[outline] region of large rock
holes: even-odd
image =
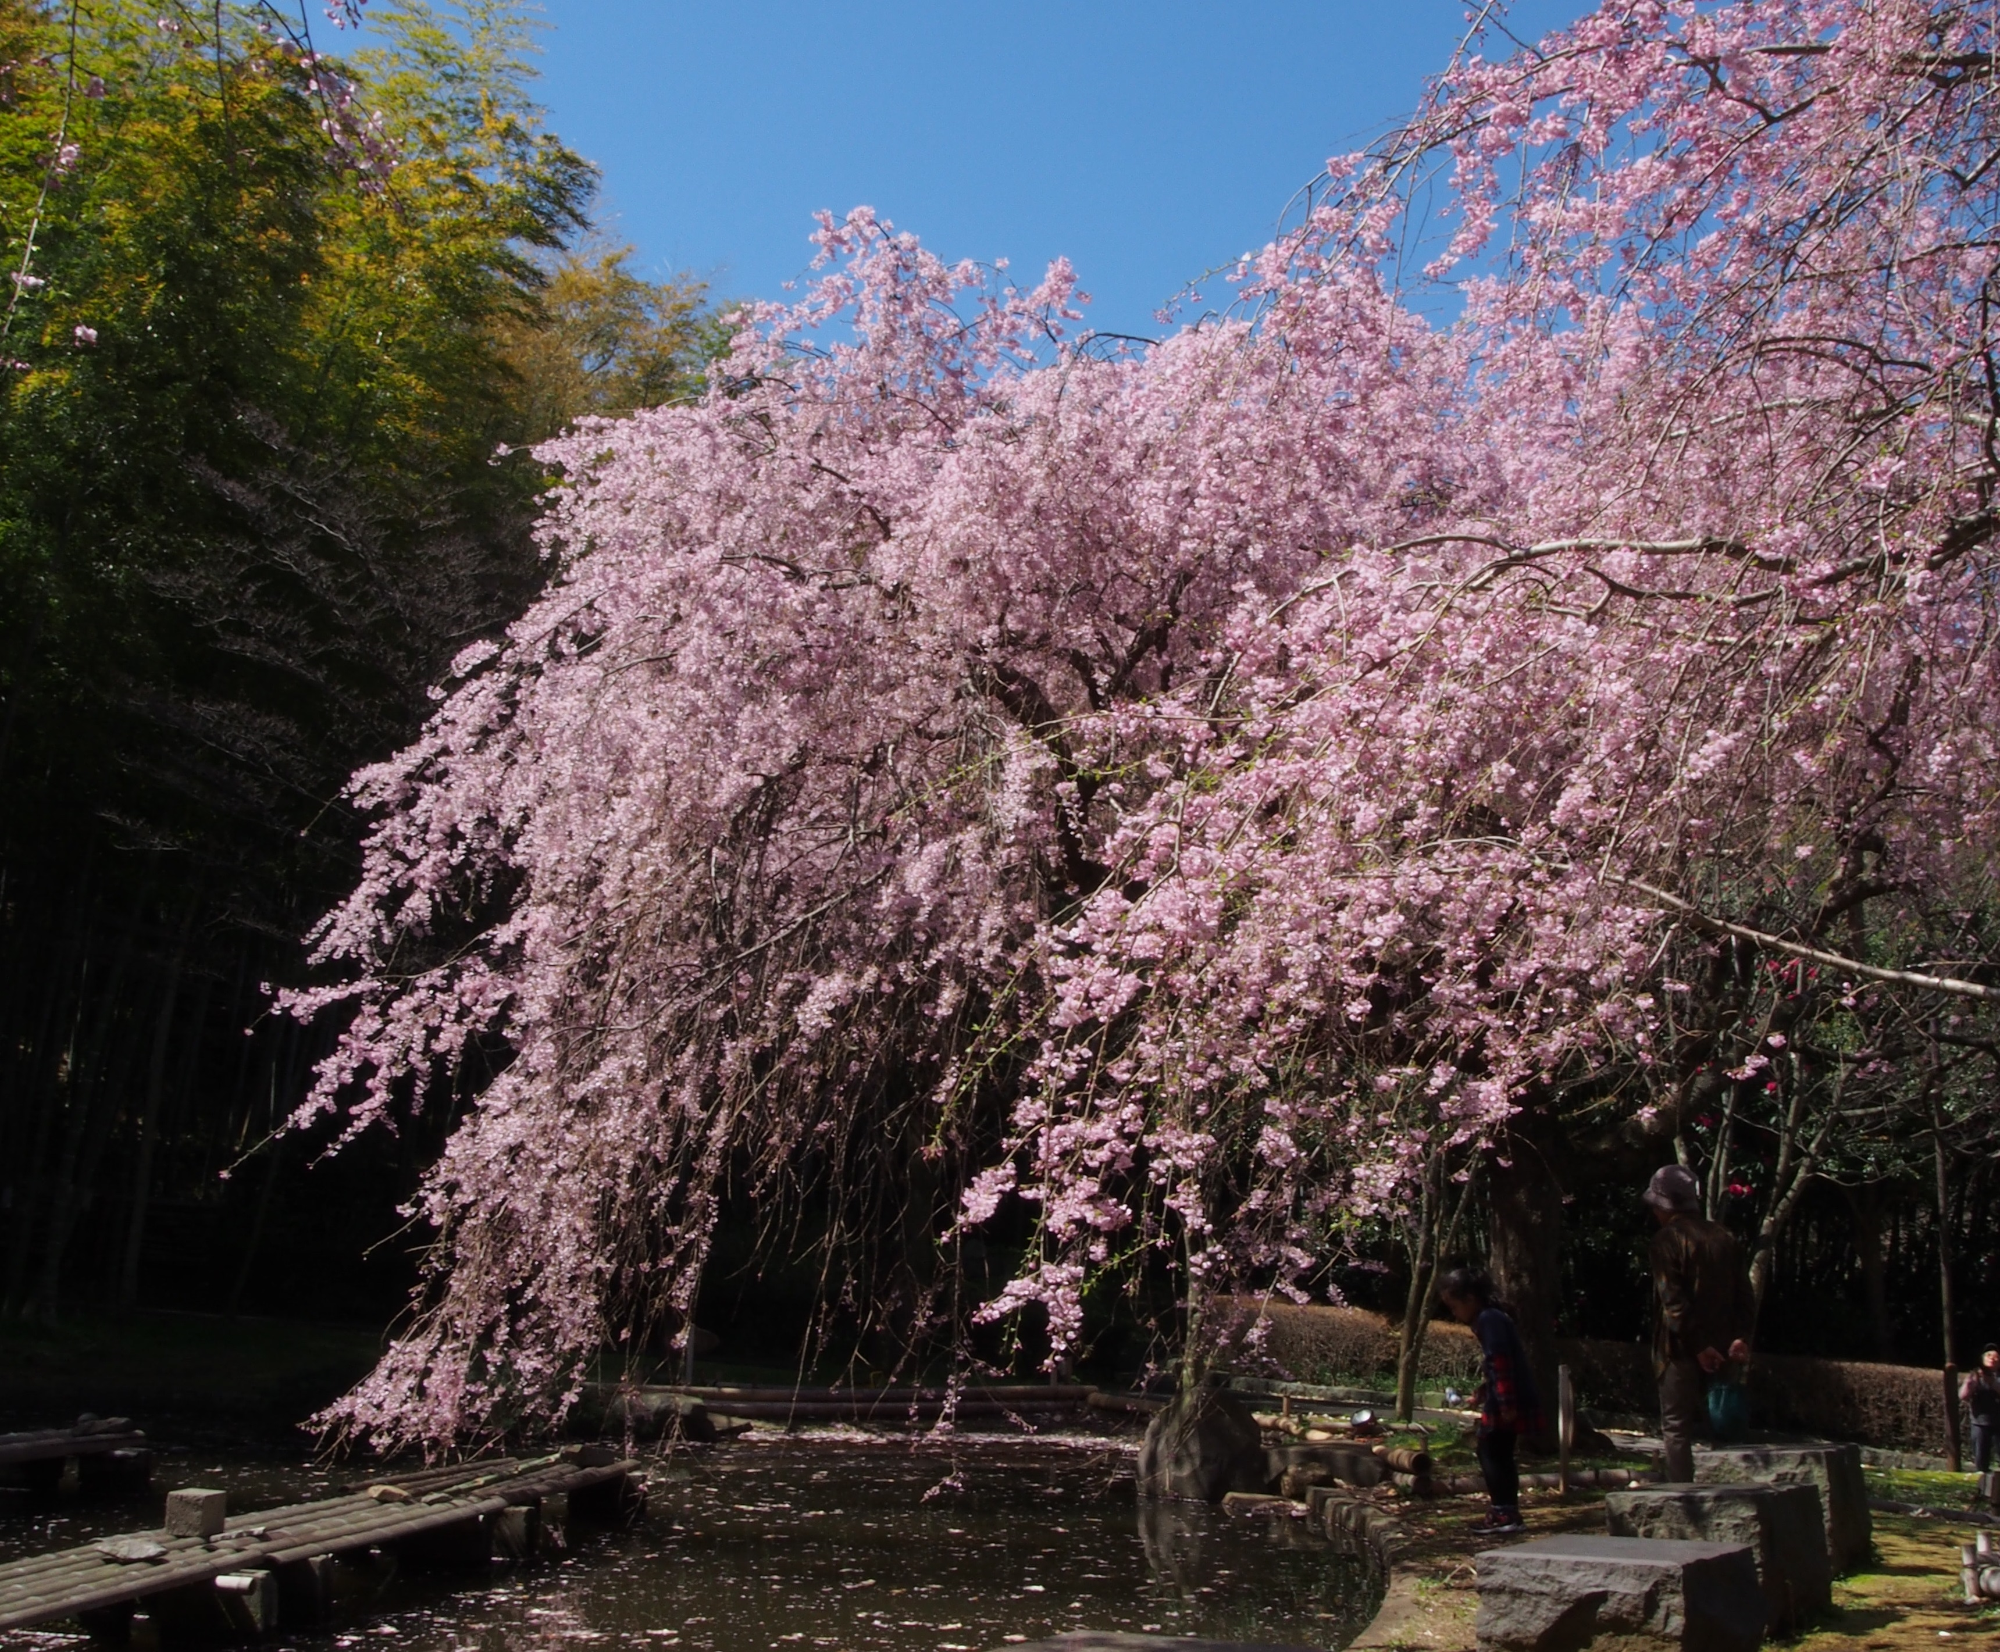
[[[1747,1546],[1752,1550],[1767,1605],[1767,1628],[1773,1635],[1791,1635],[1831,1608],[1831,1572],[1817,1487],[1805,1483],[1765,1484],[1681,1485],[1611,1493],[1605,1501],[1611,1535],[1632,1538],[1674,1539]]]
[[[1763,1640],[1766,1610],[1753,1555],[1747,1547],[1710,1543],[1569,1535],[1483,1552],[1476,1557],[1479,1604],[1475,1627],[1481,1652],[1577,1652],[1596,1643],[1626,1652],[1752,1652]]]
[[[1695,1451],[1696,1484],[1809,1483],[1817,1487],[1821,1500],[1827,1547],[1834,1571],[1839,1574],[1865,1565],[1872,1553],[1872,1523],[1858,1445],[1837,1443],[1820,1443],[1791,1446],[1759,1446]]]
[[[648,1441],[661,1438],[706,1442],[717,1439],[717,1429],[709,1410],[700,1399],[662,1387],[623,1388],[605,1384],[589,1386],[570,1417],[571,1431],[588,1435],[630,1433],[635,1439]]]
[[[1150,1420],[1137,1464],[1137,1485],[1141,1496],[1184,1498],[1218,1503],[1229,1491],[1266,1491],[1271,1480],[1259,1427],[1246,1406],[1232,1396],[1210,1388],[1182,1393]]]

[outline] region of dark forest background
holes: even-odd
[[[48,1320],[75,1309],[137,1306],[386,1319],[413,1275],[398,1207],[446,1121],[317,1162],[324,1136],[273,1137],[319,1052],[314,1033],[266,1013],[267,984],[300,978],[303,932],[354,877],[359,824],[342,798],[348,774],[413,736],[448,660],[516,615],[542,576],[530,526],[549,478],[523,448],[586,413],[614,413],[691,394],[727,332],[699,281],[647,281],[593,229],[594,170],[544,127],[530,94],[528,14],[510,0],[371,6],[366,51],[334,60],[303,19],[262,5],[73,7],[0,0],[0,199],[9,272],[0,386],[0,1302],[8,1315]]]

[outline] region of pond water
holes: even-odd
[[[387,1575],[373,1581],[332,1630],[263,1643],[308,1652],[393,1646],[419,1652],[511,1652],[524,1648],[645,1648],[691,1652],[978,1652],[1083,1627],[1334,1648],[1356,1635],[1376,1605],[1365,1571],[1294,1521],[1136,1499],[1130,1450],[1101,1441],[1050,1442],[964,1437],[953,1443],[803,1438],[686,1449],[650,1464],[652,1496],[646,1521],[626,1531],[585,1534],[562,1560],[496,1566],[485,1580]],[[38,1508],[0,1505],[0,1559],[50,1551],[159,1519],[142,1504],[86,1505],[67,1499]],[[326,1491],[337,1475],[249,1462],[177,1455],[161,1462],[158,1484],[227,1484],[234,1513]],[[20,1634],[21,1647],[78,1648],[83,1636],[54,1631]]]

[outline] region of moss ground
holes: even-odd
[[[1958,1572],[1959,1545],[1972,1540],[1972,1526],[1879,1513],[1875,1517],[1876,1559],[1869,1568],[1835,1581],[1833,1614],[1809,1633],[1785,1644],[1804,1652],[1907,1652],[1965,1641],[1986,1647],[2000,1638],[2000,1611],[1972,1607],[1963,1601]],[[1467,1529],[1484,1507],[1476,1497],[1408,1504],[1401,1512],[1413,1544],[1375,1629],[1356,1645],[1374,1652],[1471,1652],[1476,1604],[1473,1556],[1488,1543]],[[1530,1537],[1604,1530],[1603,1495],[1579,1492],[1568,1498],[1529,1492],[1523,1502]]]
[[[1909,1502],[1941,1510],[1971,1506],[1976,1493],[1978,1477],[1970,1473],[1955,1474],[1941,1470],[1884,1469],[1868,1468],[1864,1472],[1871,1497]]]

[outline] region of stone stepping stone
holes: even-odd
[[[1475,1626],[1480,1652],[1578,1652],[1600,1641],[1623,1652],[1751,1652],[1763,1641],[1767,1608],[1749,1547],[1707,1542],[1567,1535],[1482,1552],[1475,1558],[1479,1604]]]
[[[1746,1546],[1752,1551],[1767,1605],[1766,1627],[1773,1636],[1799,1632],[1831,1607],[1832,1568],[1826,1547],[1818,1489],[1806,1483],[1783,1484],[1676,1485],[1610,1494],[1605,1501],[1610,1532],[1615,1537],[1672,1539]]]
[[[1872,1522],[1859,1447],[1853,1443],[1823,1443],[1696,1450],[1695,1459],[1696,1484],[1784,1483],[1803,1482],[1816,1486],[1821,1497],[1827,1545],[1834,1572],[1843,1573],[1865,1566],[1872,1554]]]

